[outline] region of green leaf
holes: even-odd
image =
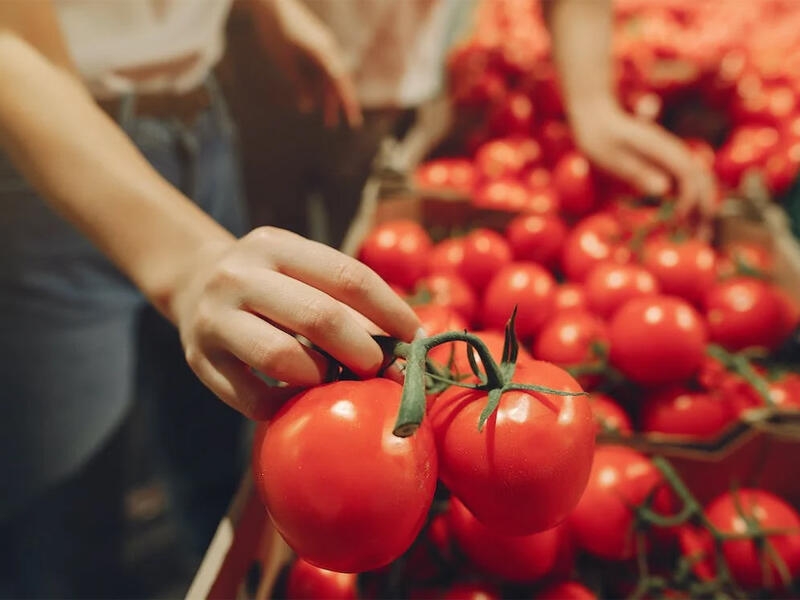
[[[494,388],[488,392],[488,401],[486,406],[480,416],[478,424],[478,430],[482,432],[485,424],[488,419],[498,407],[500,399],[504,390],[501,388]]]

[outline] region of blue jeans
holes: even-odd
[[[229,500],[239,473],[235,469],[242,419],[201,385],[186,366],[176,332],[150,309],[140,293],[92,244],[51,209],[0,154],[0,483],[0,525],[19,519],[29,505],[78,474],[110,440],[126,418],[136,395],[150,397],[157,437],[166,461],[172,460],[185,477],[174,479],[175,489],[191,505],[192,487],[197,487],[196,476],[212,486],[219,473],[231,486],[223,494]],[[137,117],[132,98],[123,103],[118,122],[158,172],[237,236],[245,232],[246,220],[240,182],[235,130],[221,98],[212,85],[213,104],[190,127],[177,121]],[[51,531],[52,539],[41,539],[41,545],[55,545],[60,531]],[[74,501],[92,505],[91,489]],[[207,515],[210,532],[220,515]],[[69,594],[69,590],[52,589],[44,594]],[[198,545],[206,542],[209,531],[202,531]]]

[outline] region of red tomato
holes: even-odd
[[[715,164],[715,170],[720,180],[731,187],[737,187],[743,174],[751,168],[762,166],[766,159],[778,146],[780,138],[776,129],[772,127],[758,126],[741,126],[735,130],[729,139],[717,152]]]
[[[499,406],[486,423],[482,432],[478,430],[479,416],[488,401],[486,391],[452,387],[429,403],[429,418],[435,433],[442,481],[470,510],[486,526],[508,534],[520,535],[552,528],[565,518],[582,493],[591,466],[595,427],[589,403],[585,396],[561,396],[523,391],[508,391],[502,395]],[[563,370],[551,364],[539,361],[527,361],[517,365],[513,381],[533,383],[553,389],[576,392],[582,391],[577,382]]]
[[[410,581],[422,583],[429,583],[441,579],[447,563],[453,561],[452,543],[449,524],[446,513],[437,513],[427,524],[405,558],[406,562],[404,576]]]
[[[737,275],[741,269],[754,270],[766,274],[772,273],[773,267],[772,257],[767,249],[758,244],[740,241],[727,244],[717,262],[718,277],[725,278]]]
[[[454,273],[435,273],[419,280],[416,294],[429,295],[428,303],[435,305],[447,307],[458,313],[468,325],[476,317],[477,303],[477,297],[471,287],[458,275]]]
[[[515,582],[532,582],[546,575],[554,566],[563,528],[559,527],[528,535],[504,535],[495,528],[484,525],[454,496],[450,501],[449,520],[453,535],[459,547],[472,563],[487,574]]]
[[[368,235],[361,246],[358,258],[389,283],[394,283],[406,289],[412,289],[418,279],[425,275],[427,271],[428,255],[433,244],[428,234],[418,223],[409,220],[394,220],[377,226]]]
[[[435,347],[429,352],[428,357],[440,365],[448,365],[452,355],[452,369],[457,374],[465,375],[472,373],[467,354],[468,350],[472,352],[478,366],[482,368],[482,362],[479,355],[465,342],[455,342],[447,344],[443,344]],[[504,334],[494,330],[471,332],[483,341],[492,357],[499,363],[501,359],[504,345]],[[521,347],[519,353],[518,363],[533,358]]]
[[[565,122],[557,120],[551,120],[542,124],[540,129],[538,138],[543,148],[545,159],[549,165],[555,165],[563,156],[574,148],[574,144],[571,136],[571,132],[569,126]]]
[[[532,190],[537,190],[550,187],[551,181],[551,173],[546,167],[536,167],[528,172],[522,177],[522,181]]]
[[[560,204],[557,196],[554,190],[548,187],[543,187],[528,191],[523,212],[538,215],[548,215],[557,216]]]
[[[566,282],[559,285],[556,289],[553,300],[553,308],[554,312],[559,312],[565,310],[574,308],[581,309],[588,309],[588,303],[585,292],[584,287],[579,284],[571,283]]]
[[[534,108],[533,103],[528,95],[520,92],[510,92],[494,108],[489,117],[489,127],[494,134],[502,136],[509,135],[530,135],[534,120]]]
[[[618,221],[608,214],[599,213],[585,218],[576,225],[570,232],[565,242],[561,259],[562,269],[567,277],[573,281],[580,282],[584,281],[592,267],[602,262],[610,261],[622,264],[630,261],[631,252],[622,242],[623,231]]]
[[[645,242],[643,264],[656,278],[663,293],[681,297],[696,305],[701,305],[707,291],[716,281],[716,256],[714,250],[707,244],[697,239],[688,239],[684,241],[672,241],[664,237],[658,237]]]
[[[784,373],[777,378],[769,380],[768,385],[771,399],[777,408],[785,410],[800,410],[800,374],[792,373]]]
[[[485,290],[482,311],[483,324],[488,328],[503,330],[515,307],[517,307],[516,330],[518,338],[525,340],[537,334],[552,311],[552,299],[557,283],[546,269],[533,262],[514,262],[502,268],[493,276]]]
[[[598,424],[598,432],[606,430],[616,432],[625,435],[632,433],[633,427],[630,418],[625,410],[613,399],[609,396],[598,392],[592,392],[590,396],[590,402],[593,413]]]
[[[534,357],[564,367],[595,362],[600,358],[595,352],[594,346],[598,345],[607,348],[608,344],[608,336],[606,324],[594,315],[586,311],[572,309],[555,315],[544,326],[537,337],[534,347]]]
[[[459,273],[464,259],[464,242],[463,238],[448,238],[438,243],[430,250],[428,258],[428,270],[430,274],[449,273]]]
[[[373,379],[362,381],[341,381],[312,388],[299,394],[284,405],[271,422],[259,424],[253,449],[253,468],[256,487],[278,531],[298,555],[316,566],[341,572],[360,572],[379,568],[394,560],[407,550],[423,526],[432,501],[437,479],[437,456],[431,429],[426,419],[411,437],[399,438],[392,433],[400,403],[401,385],[386,379]]]
[[[447,589],[442,597],[442,600],[501,600],[502,597],[500,591],[494,586],[487,583],[478,583],[474,582],[470,583],[456,583],[452,585]]]
[[[567,229],[562,219],[555,215],[528,214],[516,217],[507,226],[505,234],[516,261],[532,261],[548,267],[554,266],[560,257],[561,249],[567,234]]]
[[[477,151],[475,157],[475,166],[480,179],[495,179],[519,176],[525,169],[536,165],[541,159],[541,149],[536,141],[528,138],[501,138],[484,143]]]
[[[746,589],[781,589],[786,586],[776,565],[776,556],[781,561],[790,579],[800,575],[800,517],[790,505],[778,497],[764,490],[752,489],[741,489],[734,492],[725,493],[710,503],[705,511],[710,522],[722,533],[743,533],[747,531],[746,518],[754,520],[762,529],[787,531],[783,533],[766,536],[766,542],[775,554],[760,551],[756,541],[751,539],[727,540],[722,543],[722,552],[734,579]],[[687,527],[680,532],[679,538],[684,554],[707,557],[695,569],[702,578],[711,578],[715,570],[713,562],[713,544],[707,532]],[[768,566],[767,570],[762,566],[765,562]]]
[[[575,151],[570,151],[562,157],[555,166],[553,173],[553,185],[559,197],[561,208],[569,214],[578,216],[587,214],[596,208],[597,202],[596,189],[590,164],[584,156]]]
[[[703,438],[711,438],[717,436],[738,419],[737,410],[721,393],[695,392],[682,386],[675,386],[657,392],[646,398],[641,411],[641,429],[646,432]]]
[[[422,327],[428,335],[432,335],[452,331],[462,331],[467,329],[467,322],[460,314],[453,309],[447,306],[432,304],[414,306],[413,309],[421,321]]]
[[[646,385],[658,385],[681,381],[693,375],[703,363],[707,338],[705,324],[700,316],[691,305],[679,298],[659,295],[630,299],[615,313],[609,328],[611,347],[610,359],[612,364],[633,381]]]
[[[476,189],[472,199],[472,203],[475,207],[512,212],[519,212],[525,209],[529,200],[529,190],[516,179],[508,178],[500,178],[487,181]]]
[[[481,292],[498,271],[512,261],[512,253],[508,242],[499,234],[491,230],[483,228],[478,228],[469,233],[464,239],[463,244],[464,253],[462,262],[459,268],[459,274],[477,291]]]
[[[663,479],[659,471],[646,457],[631,449],[620,446],[597,446],[588,485],[578,504],[569,517],[569,522],[578,545],[591,554],[607,560],[625,560],[634,556],[636,549],[634,532],[635,514],[630,507],[642,505],[651,493],[662,484]]]
[[[317,567],[299,558],[294,561],[289,570],[286,593],[287,600],[356,600],[358,596],[357,592],[356,573],[342,573],[331,571]]]
[[[606,319],[610,318],[617,309],[630,299],[643,296],[658,294],[660,290],[658,283],[651,273],[647,269],[631,264],[624,265],[608,262],[595,265],[587,275],[584,286],[588,306],[594,313]]]
[[[427,190],[441,190],[459,192],[465,194],[470,194],[474,188],[476,176],[474,167],[470,159],[448,158],[432,160],[422,164],[415,170],[414,179],[417,186]]]
[[[568,582],[561,582],[550,585],[536,593],[534,600],[597,600],[597,596],[593,592],[583,585],[577,582],[570,581]]]
[[[733,351],[751,347],[762,347],[773,350],[787,336],[785,315],[782,302],[772,286],[756,279],[744,277],[738,277],[717,283],[708,292],[706,299],[706,315],[711,340]]]
[[[766,185],[773,195],[778,196],[786,193],[795,181],[800,170],[800,142],[796,141],[783,144],[778,151],[770,155],[766,162],[764,169],[764,176]]]

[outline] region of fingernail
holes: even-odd
[[[428,337],[428,333],[427,332],[424,328],[420,327],[416,332],[414,338],[414,340],[416,340]]]

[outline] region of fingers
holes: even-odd
[[[316,351],[303,345],[293,336],[277,328],[255,315],[241,310],[234,310],[227,313],[224,320],[217,321],[216,325],[209,333],[211,342],[215,347],[224,348],[233,353],[240,361],[277,380],[294,386],[308,386],[320,384],[324,381],[328,367],[328,360]]]
[[[409,305],[403,300],[373,271],[360,262],[328,246],[289,234],[295,238],[291,242],[277,246],[275,256],[279,270],[290,277],[303,281],[358,311],[377,326],[391,335],[406,341],[412,340],[420,326],[420,320]]]
[[[190,365],[202,382],[224,402],[247,417],[254,420],[268,420],[283,403],[298,393],[301,389],[294,387],[275,387],[269,386],[252,373],[247,366],[231,355],[223,354],[216,357],[213,363],[205,356],[190,361]]]
[[[346,121],[351,128],[358,128],[362,126],[363,122],[363,116],[354,83],[349,75],[341,75],[331,78],[330,83],[331,88],[330,92],[342,109],[344,113]]]
[[[609,163],[607,169],[615,175],[626,181],[644,193],[653,196],[663,196],[669,191],[670,183],[670,178],[662,169],[638,155],[625,149],[621,149],[614,157],[613,162]]]

